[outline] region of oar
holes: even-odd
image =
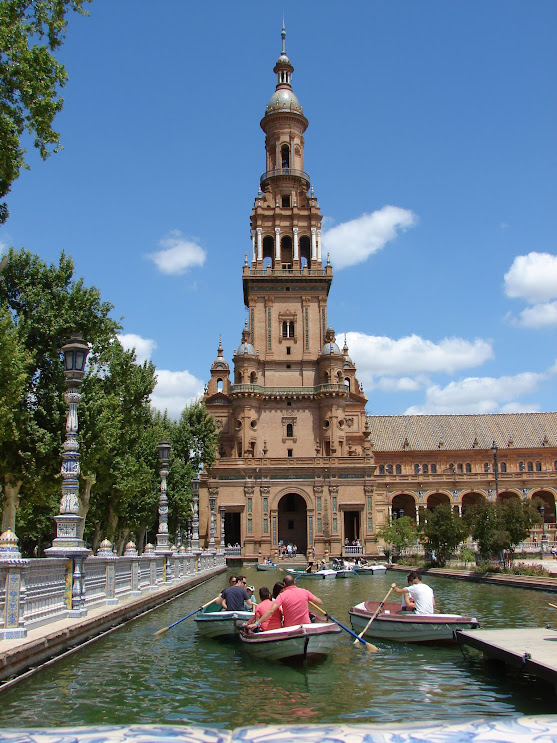
[[[388,592],[380,603],[378,607],[374,613],[361,633],[358,634],[358,638],[361,639],[368,629],[371,624],[377,616],[380,611],[384,605],[385,602],[395,586],[393,583]],[[357,644],[355,640],[353,644]]]
[[[312,601],[308,601],[308,603],[344,630],[354,637],[358,641],[365,646],[368,652],[377,652],[378,648],[374,645],[370,643],[359,637],[350,629],[341,623],[332,616],[322,609]]]
[[[553,607],[551,608],[556,608],[557,610],[557,605],[549,602],[549,606]]]
[[[162,635],[172,628],[190,617],[200,611],[207,607],[214,602],[220,597],[220,593],[219,595],[210,601],[200,607],[199,607],[185,616],[168,626],[161,629],[154,633],[154,636]]]

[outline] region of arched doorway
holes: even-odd
[[[393,519],[405,516],[409,517],[414,521],[416,521],[416,504],[415,500],[410,494],[400,493],[393,497],[392,504],[392,517]]]
[[[499,501],[503,501],[516,500],[520,501],[520,497],[517,493],[510,491],[504,491],[499,493],[498,497]]]
[[[485,500],[481,493],[475,492],[467,492],[462,497],[462,513],[464,514],[468,509],[482,504]]]
[[[449,505],[450,501],[449,496],[443,493],[437,492],[429,495],[427,499],[427,510],[433,510],[437,506],[442,504],[445,505]]]
[[[308,548],[307,533],[307,510],[306,503],[302,496],[296,493],[286,493],[280,500],[278,506],[278,541],[282,540],[284,544],[292,543],[296,545],[298,554],[305,554]]]

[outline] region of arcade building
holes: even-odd
[[[220,342],[203,399],[221,434],[215,467],[201,475],[199,490],[199,533],[201,546],[240,546],[241,558],[254,560],[277,555],[280,542],[296,544],[299,555],[313,551],[318,559],[360,552],[372,556],[382,551],[375,532],[392,518],[407,514],[419,522],[427,509],[449,502],[459,512],[482,499],[509,498],[538,498],[543,504],[544,525],[539,534],[554,540],[557,490],[557,413],[477,415],[367,416],[367,401],[345,341],[336,338],[326,311],[334,271],[321,246],[321,213],[304,162],[304,135],[309,123],[291,86],[293,67],[285,51],[285,32],[282,28],[282,51],[274,68],[277,84],[260,124],[265,134],[265,167],[251,215],[251,251],[245,257],[242,273],[244,302],[249,314],[230,367]]]

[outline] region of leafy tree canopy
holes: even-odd
[[[22,144],[22,137],[26,133],[32,137],[34,146],[43,159],[60,149],[60,134],[53,129],[54,118],[64,104],[59,92],[68,79],[65,68],[52,53],[63,43],[67,26],[67,14],[71,11],[86,15],[83,5],[91,0],[0,0],[0,142],[0,198],[6,197],[22,168],[28,168],[25,158],[26,151]],[[9,215],[4,201],[0,206],[0,223],[4,223]]]
[[[469,534],[469,527],[453,510],[449,504],[440,504],[431,511],[426,511],[425,516],[426,520],[420,526],[420,540],[424,546],[426,551],[435,554],[435,560],[441,567],[445,565],[451,555]]]
[[[540,517],[536,506],[533,502],[511,498],[492,503],[484,502],[468,510],[465,517],[469,524],[472,537],[478,544],[478,549],[482,557],[486,559],[507,551],[512,554],[519,543],[528,537],[534,524],[539,523]]]
[[[417,530],[414,522],[409,516],[404,517],[392,520],[386,525],[382,527],[377,531],[377,535],[384,540],[387,545],[391,545],[395,553],[399,554],[405,549],[415,544],[417,539]]]

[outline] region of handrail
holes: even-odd
[[[341,392],[348,394],[350,390],[343,384],[323,384],[315,386],[293,387],[267,387],[262,385],[252,384],[233,384],[230,389],[230,394],[252,393],[261,394],[266,396],[283,395],[313,395],[325,392]]]
[[[314,269],[303,268],[299,269],[250,269],[249,272],[249,276],[282,276],[290,278],[294,276],[308,277],[318,277],[323,278],[326,274],[326,268]]]
[[[269,178],[277,176],[293,176],[302,178],[310,182],[310,178],[309,174],[301,170],[292,168],[279,168],[264,172],[259,180],[261,184]]]

